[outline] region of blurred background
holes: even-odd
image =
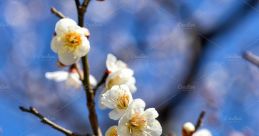
[[[105,68],[105,61],[108,53],[112,53],[127,63],[135,72],[138,91],[134,94],[134,98],[141,98],[145,100],[148,107],[155,107],[160,113],[159,120],[163,127],[163,135],[170,133],[175,136],[180,136],[182,124],[188,121],[195,122],[202,110],[207,111],[202,128],[210,129],[214,136],[259,136],[258,130],[259,122],[259,68],[242,58],[243,51],[250,51],[259,56],[259,4],[257,0],[183,0],[179,1],[173,0],[107,0],[103,2],[99,2],[92,0],[87,11],[85,22],[91,33],[91,50],[89,54],[91,73],[99,80]],[[58,18],[49,12],[52,5],[70,18],[77,19],[76,8],[73,0],[0,0],[0,54],[0,136],[63,136],[60,133],[40,123],[38,119],[28,114],[20,112],[18,106],[35,106],[41,112],[54,121],[72,130],[83,133],[89,132],[90,128],[88,122],[83,89],[75,89],[64,87],[64,84],[48,80],[44,76],[46,72],[61,70],[56,66],[57,56],[50,50],[50,43],[56,22]],[[100,124],[103,132],[110,126],[117,123],[107,118],[109,110],[101,110],[97,107]]]

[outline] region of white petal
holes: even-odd
[[[114,120],[119,120],[125,112],[125,111],[115,109],[113,110],[109,113],[109,117]]]
[[[105,92],[107,93],[102,94],[100,99],[100,103],[103,108],[108,108],[112,109],[116,108],[115,102],[112,100],[110,95],[111,95],[109,91]]]
[[[148,136],[160,136],[162,133],[162,128],[160,124],[157,120],[153,120],[152,122],[148,122],[148,126],[146,130],[145,130]]]
[[[78,28],[77,25],[77,23],[73,20],[68,18],[64,18],[62,19],[61,19],[57,22],[55,27],[55,31],[57,34],[58,35],[62,34],[69,31],[71,29]]]
[[[62,45],[62,42],[58,40],[58,37],[56,36],[55,35],[52,39],[51,44],[51,48],[53,52],[57,53],[59,49]]]
[[[123,68],[127,68],[127,64],[120,60],[118,60],[116,64],[118,68],[122,69]]]
[[[112,54],[108,54],[107,56],[106,65],[107,69],[111,71],[114,69],[114,64],[117,60],[117,58]]]
[[[76,53],[76,56],[80,57],[84,56],[88,53],[90,49],[90,45],[89,41],[86,37],[82,36],[81,39],[82,37],[82,45],[77,49],[75,55]]]
[[[128,68],[124,69],[121,69],[121,77],[124,78],[132,77],[134,73],[133,70],[132,70]]]
[[[70,65],[75,63],[79,61],[80,58],[79,57],[75,57],[72,53],[68,53],[64,52],[66,53],[60,53],[58,54],[59,60],[60,62],[66,65]]]
[[[144,115],[147,119],[154,119],[158,117],[158,112],[154,109],[156,108],[147,108],[149,109],[145,110]]]
[[[205,129],[200,129],[202,130],[199,130],[192,135],[194,136],[212,136],[211,132],[209,130]]]
[[[90,83],[92,86],[96,86],[97,85],[97,81],[95,77],[93,75],[89,75]]]
[[[64,81],[68,78],[68,72],[64,71],[58,71],[54,72],[46,72],[45,75],[46,78],[52,80],[59,82]]]
[[[128,124],[129,118],[128,119],[126,115],[123,115],[121,119],[119,120],[118,125],[118,135],[121,136],[131,136],[131,135],[128,131],[127,122]]]
[[[88,37],[89,35],[90,37],[90,33],[88,29],[84,27],[83,26],[82,30],[84,34],[84,36]]]
[[[136,92],[137,88],[135,84],[136,82],[135,78],[134,77],[130,77],[128,82],[126,83],[128,86],[131,92],[132,93]]]
[[[144,112],[145,104],[145,102],[141,99],[137,99],[133,100],[133,101],[129,106],[128,111],[133,113],[140,112],[140,113]]]
[[[117,60],[117,58],[112,54],[108,54],[107,56],[106,65],[107,69],[112,72],[116,72],[118,70],[122,69],[127,68],[127,66],[123,61],[119,60]]]
[[[82,83],[81,82],[79,78],[80,78],[78,74],[79,73],[70,73],[67,80],[66,79],[66,84],[68,87],[79,88],[80,88]]]
[[[103,92],[102,93],[102,94],[101,94],[99,99],[98,104],[101,110],[102,109],[106,109],[107,107],[108,106],[104,105],[104,100],[101,99],[105,99],[103,97],[103,94],[102,96]]]

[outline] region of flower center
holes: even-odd
[[[118,109],[126,109],[128,107],[129,101],[129,96],[125,94],[124,95],[119,97],[117,100],[117,105]]]
[[[112,89],[111,88],[115,85],[119,85],[123,83],[124,83],[122,79],[122,77],[121,79],[119,75],[118,75],[114,77],[107,81],[109,82],[106,84],[106,90]]]
[[[141,134],[144,130],[144,129],[147,124],[146,119],[139,113],[135,113],[129,121],[128,124],[128,129],[130,133],[130,134],[134,135],[137,134]]]
[[[118,136],[117,129],[117,127],[114,127],[110,128],[110,129],[107,135],[110,136]]]
[[[65,46],[67,50],[68,48],[68,51],[73,52],[77,49],[76,48],[80,46],[82,42],[81,35],[78,33],[74,32],[70,32],[66,34],[65,34],[63,38],[64,38]]]

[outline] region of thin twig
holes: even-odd
[[[77,10],[80,10],[81,4],[80,5],[80,0],[75,0],[75,2]]]
[[[95,103],[94,98],[95,100],[94,91],[90,83],[90,77],[89,79],[90,72],[88,60],[88,56],[87,55],[82,57],[82,63],[84,75],[84,79],[82,81],[84,88],[86,96],[87,102],[87,106],[89,113],[89,119],[92,130],[94,135],[99,136],[101,136],[102,135],[99,127],[98,120],[95,107]],[[80,7],[80,4],[79,6],[77,1],[74,2],[76,2],[78,17],[78,25],[82,27],[84,27],[84,16],[87,8],[90,1],[91,0],[84,0],[84,1]]]
[[[51,10],[51,12],[55,15],[60,18],[65,18],[65,17],[61,12],[56,9],[57,8],[52,7]]]
[[[45,124],[64,134],[67,136],[81,136],[72,132],[72,131],[65,128],[61,126],[50,120],[44,116],[40,113],[39,113],[37,109],[32,107],[28,108],[26,108],[21,106],[19,107],[21,111],[29,113],[39,118],[43,124]]]
[[[198,119],[195,125],[195,131],[197,131],[201,125],[204,117],[205,115],[205,111],[202,111],[200,114]]]
[[[93,89],[94,91],[94,95],[95,95],[99,87],[103,84],[104,84],[108,76],[108,72],[105,71],[101,79]]]
[[[82,4],[82,10],[85,11],[86,11],[87,8],[90,2],[90,0],[84,0]]]
[[[243,56],[244,60],[245,59],[256,66],[259,67],[259,57],[252,53],[253,52],[247,51],[246,51]]]

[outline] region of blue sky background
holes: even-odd
[[[136,0],[124,1],[109,0],[102,2],[91,1],[85,20],[85,24],[91,33],[91,50],[89,54],[91,73],[99,80],[105,68],[105,60],[108,53],[112,53],[126,62],[135,72],[138,90],[134,95],[134,98],[141,98],[145,100],[148,106],[160,109],[171,103],[178,103],[172,106],[166,123],[167,129],[176,135],[180,135],[182,123],[189,121],[195,122],[201,110],[205,110],[207,113],[202,127],[210,129],[214,136],[259,136],[257,130],[259,123],[259,91],[259,69],[242,58],[243,51],[250,51],[259,56],[259,3],[255,0],[199,0],[195,1],[185,0],[180,1],[166,0]],[[56,65],[57,56],[50,50],[50,43],[56,22],[59,19],[50,13],[50,8],[54,6],[68,17],[77,20],[74,0],[0,0],[0,7],[2,11],[0,15],[0,98],[0,136],[59,136],[63,135],[42,124],[34,117],[19,111],[18,106],[34,106],[51,119],[66,127],[79,132],[90,132],[85,105],[84,91],[64,87],[62,83],[57,84],[44,78],[44,72],[60,70]],[[203,46],[207,47],[199,65],[194,84],[190,84],[191,89],[183,90],[181,82],[190,68],[194,52]],[[102,130],[104,131],[110,126],[117,123],[108,119],[108,111],[97,109]],[[181,98],[175,94],[182,92]]]

